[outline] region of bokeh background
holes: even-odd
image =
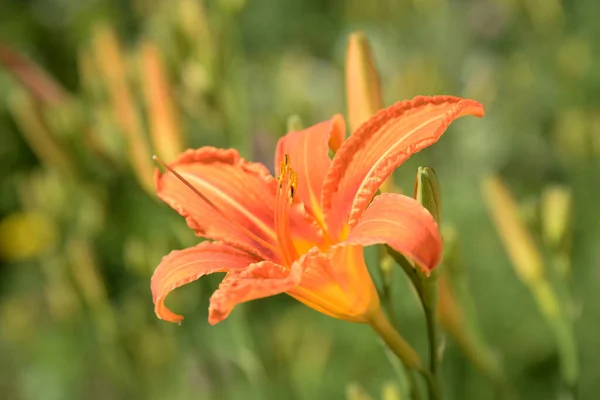
[[[226,321],[214,327],[207,325],[207,300],[221,277],[208,277],[172,293],[168,304],[187,317],[181,326],[158,320],[154,314],[149,284],[154,267],[171,250],[192,245],[198,240],[180,217],[152,195],[153,152],[168,160],[178,149],[208,145],[238,148],[245,157],[271,165],[276,139],[285,133],[289,115],[298,115],[306,126],[345,112],[344,64],[348,33],[362,29],[372,44],[386,105],[421,94],[450,94],[477,99],[487,108],[485,119],[465,118],[456,122],[436,145],[411,158],[394,174],[398,188],[410,194],[418,165],[434,166],[441,181],[444,231],[453,250],[452,265],[444,265],[456,279],[455,289],[466,318],[467,343],[449,333],[444,342],[443,379],[447,399],[556,398],[563,394],[557,336],[544,305],[518,273],[490,218],[481,183],[488,174],[498,174],[515,199],[520,219],[544,259],[543,268],[577,343],[579,398],[595,400],[600,392],[600,165],[600,6],[596,0],[376,0],[372,1],[264,0],[5,0],[0,3],[0,395],[3,399],[405,399],[405,386],[370,327],[332,320],[282,295],[239,306]],[[401,332],[425,356],[425,325],[417,298],[398,267],[393,279],[394,317]],[[544,227],[563,221],[555,241]],[[497,377],[502,375],[511,389],[500,389]],[[565,209],[556,200],[567,198]]]

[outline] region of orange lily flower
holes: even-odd
[[[226,272],[224,279],[210,299],[209,322],[214,324],[224,320],[238,303],[284,293],[329,316],[353,322],[370,322],[381,315],[379,298],[364,261],[363,246],[385,243],[414,261],[426,273],[436,267],[441,258],[443,246],[438,226],[431,214],[411,197],[388,193],[374,197],[382,182],[411,155],[436,142],[453,120],[465,115],[484,116],[483,107],[476,101],[448,96],[434,96],[400,102],[378,112],[364,123],[345,141],[345,121],[339,115],[304,130],[290,132],[279,140],[275,157],[277,180],[264,165],[243,160],[236,150],[207,147],[187,151],[169,165],[169,171],[156,174],[157,195],[183,216],[198,236],[210,239],[190,248],[174,251],[163,258],[152,277],[151,286],[157,317],[178,323],[184,318],[170,311],[163,302],[170,291],[210,273]],[[336,152],[332,160],[328,154],[328,148]]]

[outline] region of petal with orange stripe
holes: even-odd
[[[156,178],[157,193],[159,197],[186,218],[188,225],[200,236],[215,240],[219,240],[274,261],[279,259],[275,234],[273,227],[276,181],[262,164],[246,162],[235,149],[219,149],[211,147],[204,147],[197,150],[189,150],[168,165],[211,202],[210,204],[183,183],[180,179],[170,172],[161,173],[157,171]]]
[[[387,244],[398,252],[408,257],[419,265],[426,274],[436,267],[441,260],[443,249],[442,238],[435,220],[431,214],[413,198],[397,194],[385,193],[375,197],[354,228],[350,231],[346,240],[336,246],[356,245],[367,246],[375,244]]]
[[[409,101],[403,101],[380,111],[359,127],[344,143],[333,159],[327,174],[322,193],[322,202],[328,223],[332,231],[343,236],[343,228],[347,222],[350,228],[357,224],[360,217],[383,181],[400,165],[413,154],[429,146],[437,141],[453,120],[466,115],[483,116],[484,112],[482,105],[476,101],[449,96],[425,97],[421,96]]]
[[[182,250],[176,250],[164,257],[152,276],[151,283],[151,288],[156,314],[159,318],[172,322],[180,322],[183,317],[170,311],[164,304],[165,299],[170,292],[175,289],[196,280],[205,275],[217,272],[225,272],[235,270],[240,270],[257,261],[257,258],[245,252],[232,247],[224,243],[203,242],[195,246]]]

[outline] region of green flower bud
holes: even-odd
[[[429,167],[419,167],[417,173],[414,188],[414,198],[429,211],[438,223],[439,225],[441,218],[441,200],[439,184],[437,176],[433,168]]]

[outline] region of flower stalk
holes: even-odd
[[[439,379],[438,370],[439,361],[438,354],[438,339],[436,313],[437,313],[437,282],[439,275],[437,269],[432,271],[429,277],[424,276],[414,264],[401,254],[395,251],[391,247],[386,246],[389,253],[392,257],[402,268],[410,279],[418,294],[423,307],[426,323],[429,351],[429,361],[428,370],[422,367],[417,369],[424,377],[429,391],[430,399],[442,399],[441,383]]]
[[[438,374],[439,357],[438,352],[437,310],[439,268],[426,274],[411,261],[388,246],[388,252],[392,257],[403,269],[411,281],[417,292],[423,308],[426,324],[429,352],[428,370],[423,369],[419,370],[425,378],[431,399],[442,399],[441,385]],[[435,171],[429,167],[419,167],[414,185],[414,198],[425,208],[429,211],[439,225],[441,205],[439,185]]]
[[[422,284],[421,296],[427,327],[427,334],[429,346],[429,364],[430,396],[433,398],[441,398],[441,386],[438,374],[438,366],[439,362],[438,349],[437,314],[438,288],[439,269],[435,269],[430,276],[418,275]],[[414,198],[430,212],[438,224],[441,222],[441,201],[439,183],[434,169],[427,167],[419,167],[417,173],[414,190]]]
[[[369,324],[377,333],[389,347],[407,367],[416,370],[422,370],[422,365],[419,354],[414,349],[395,329],[384,314],[382,309],[378,308],[368,319]]]

